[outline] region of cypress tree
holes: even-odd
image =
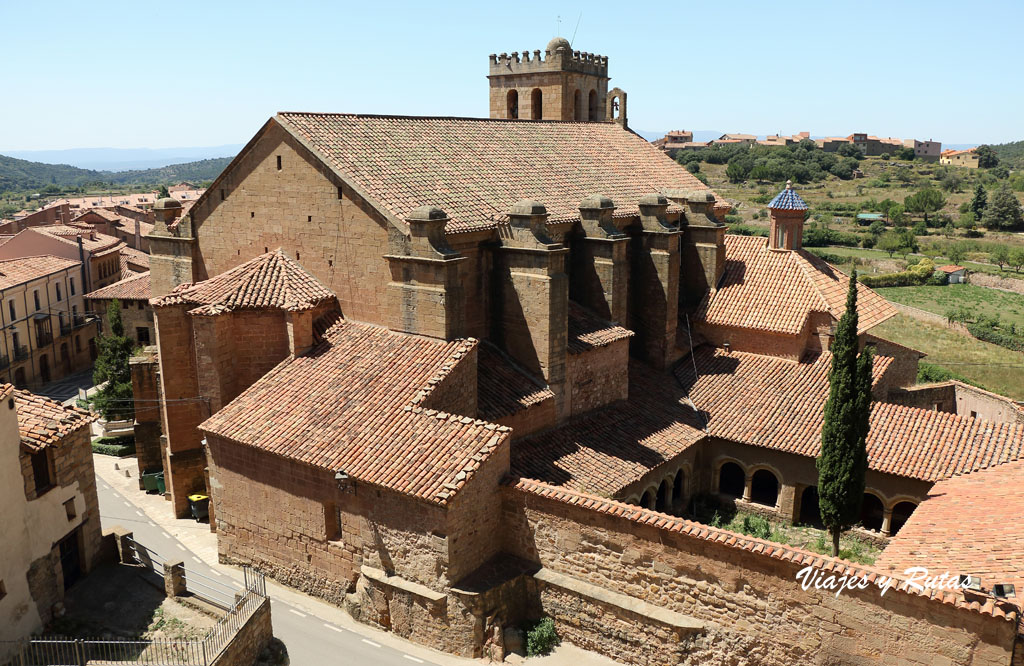
[[[837,324],[835,337],[831,347],[832,358],[829,376],[830,390],[825,406],[820,453],[816,461],[818,472],[819,509],[822,521],[832,536],[833,556],[838,556],[840,533],[859,521],[865,486],[865,478],[867,466],[866,442],[869,426],[873,358],[869,349],[858,355],[858,328],[856,270],[850,279],[845,312]]]
[[[134,413],[133,402],[133,393],[129,363],[134,347],[133,342],[125,336],[119,300],[114,299],[107,310],[109,334],[100,336],[98,341],[99,353],[94,369],[94,382],[98,384],[107,383],[94,397],[93,402],[98,411],[108,420],[131,417]]]
[[[972,201],[970,203],[970,209],[975,215],[975,219],[979,221],[982,219],[987,203],[987,194],[983,185],[979,183],[976,187]]]

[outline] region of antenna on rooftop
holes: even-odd
[[[574,41],[582,16],[582,11],[581,11],[578,18],[572,37],[570,40],[570,47],[571,47]]]

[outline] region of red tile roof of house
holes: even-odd
[[[811,312],[829,313],[837,321],[845,310],[848,276],[807,250],[787,251],[769,250],[767,238],[727,234],[725,238],[726,256],[725,272],[719,286],[706,294],[695,316],[709,324],[762,330],[793,335],[801,333]],[[886,300],[865,286],[858,283],[859,332],[864,332],[898,313],[896,309]]]
[[[616,341],[634,336],[633,332],[623,327],[606,320],[574,301],[570,301],[568,317],[568,351],[572,354],[579,354],[597,348],[606,346]]]
[[[543,401],[555,398],[553,392],[544,384],[530,375],[491,343],[484,341],[478,346],[478,371],[477,376],[479,417],[492,421],[517,413]]]
[[[813,566],[827,574],[833,571],[837,577],[844,575],[874,581],[881,575],[889,575],[888,570],[876,565],[870,567],[823,555],[789,545],[761,539],[692,521],[584,492],[558,487],[528,478],[512,478],[508,483],[512,492],[519,492],[578,507],[624,520],[714,543],[785,562],[791,562],[798,567]],[[906,577],[895,575],[888,595],[905,594],[928,597],[936,602],[1016,622],[1020,620],[1020,611],[1012,605],[998,602],[990,598],[979,601],[966,599],[963,594],[947,591],[917,590],[904,584]]]
[[[80,408],[64,406],[60,403],[24,390],[15,390],[14,395],[22,446],[30,452],[36,452],[60,441],[71,433],[89,424],[96,419],[96,415]]]
[[[344,178],[397,220],[403,220],[416,206],[433,205],[444,209],[451,218],[446,230],[452,232],[491,228],[503,221],[513,204],[525,198],[544,203],[552,221],[579,219],[578,204],[587,196],[596,193],[611,197],[620,213],[639,214],[638,201],[644,194],[678,190],[706,190],[707,186],[646,140],[614,123],[534,121],[431,117],[412,117],[283,112],[273,118]]]
[[[98,289],[85,295],[85,299],[102,300],[118,299],[123,300],[143,300],[148,301],[151,297],[151,288],[150,271],[135,273],[130,276],[119,281]]]
[[[81,262],[51,255],[42,255],[8,260],[0,260],[0,289],[5,289],[41,278],[63,270],[80,267]]]
[[[286,360],[199,427],[206,432],[320,468],[344,471],[359,482],[381,486],[439,504],[445,504],[473,475],[483,462],[509,437],[509,429],[475,419],[418,407],[434,388],[477,343],[473,340],[444,341],[392,332],[380,327],[343,321],[327,332],[323,343],[304,356]]]
[[[300,265],[290,258],[279,248],[254,258],[205,281],[180,285],[166,295],[154,301],[153,306],[167,306],[184,304],[202,306],[189,312],[197,314],[212,314],[240,309],[261,309],[270,308],[292,311],[306,310],[335,297],[333,293]]]
[[[86,228],[80,226],[60,225],[47,225],[27,228],[18,234],[36,233],[77,247],[79,236],[82,240],[82,245],[85,250],[93,254],[113,249],[122,242],[118,238],[97,232],[92,227]]]
[[[630,363],[629,398],[625,404],[608,406],[577,418],[565,425],[516,443],[513,448],[512,474],[542,480],[555,485],[610,496],[659,465],[670,460],[704,437],[702,420],[686,401],[686,396],[670,375],[653,370],[639,363]]]
[[[956,265],[945,265],[936,268],[935,270],[947,273],[952,273],[954,272],[966,270],[966,268],[962,266]]]
[[[675,373],[698,409],[708,414],[708,428],[711,435],[748,444],[811,457],[819,455],[824,403],[828,395],[828,374],[832,358],[826,351],[811,362],[796,363],[775,357],[701,347],[693,355],[699,379],[694,379],[694,362],[680,363]],[[870,470],[932,482],[951,476],[1024,458],[1024,424],[991,422],[943,412],[878,402],[873,404],[867,444]],[[875,380],[884,373],[893,359],[875,356]]]
[[[911,566],[928,566],[931,575],[949,571],[952,575],[967,574],[980,577],[984,588],[990,590],[993,584],[1010,583],[1016,586],[1016,604],[1024,606],[1024,532],[1016,526],[1015,520],[1024,514],[1024,460],[940,481],[932,487],[927,499],[916,508],[906,523],[890,541],[876,563],[878,567],[900,572]]]

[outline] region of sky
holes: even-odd
[[[856,132],[957,143],[996,143],[1024,139],[1024,72],[1021,49],[1024,2],[946,1],[826,2],[575,2],[392,2],[232,1],[163,3],[0,0],[3,102],[0,106],[0,151],[95,147],[156,148],[245,143],[272,114],[285,110],[420,115],[486,116],[488,112],[488,54],[540,49],[558,32],[579,50],[608,55],[611,84],[627,91],[629,125],[644,132],[683,129],[730,132],[832,135]]]

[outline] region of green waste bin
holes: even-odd
[[[209,517],[209,497],[202,494],[194,494],[188,496],[189,503],[193,517],[197,521],[201,521]]]
[[[147,471],[142,474],[142,479],[144,490],[148,493],[158,492],[157,477],[162,476],[162,472]]]
[[[155,476],[156,492],[161,495],[163,495],[166,493],[166,489],[164,472],[158,472]]]

